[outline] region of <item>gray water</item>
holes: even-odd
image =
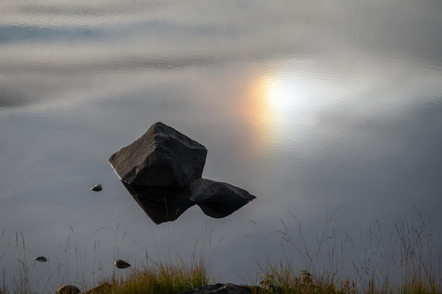
[[[388,236],[402,219],[413,222],[421,216],[430,224],[437,243],[442,230],[442,155],[442,1],[321,1],[208,1],[0,1],[0,231],[0,278],[3,286],[12,287],[14,279],[26,273],[35,292],[49,292],[61,283],[91,285],[117,271],[111,263],[117,258],[126,259],[137,269],[160,260],[190,259],[195,252],[205,256],[217,281],[242,282],[255,275],[267,261],[284,259],[294,250],[278,231],[288,229],[296,239],[299,223],[309,248],[316,248],[316,236],[321,236],[328,215],[337,244],[350,236],[363,255],[375,251],[376,247],[365,239],[371,229]],[[126,191],[107,162],[109,156],[138,138],[156,121],[162,121],[204,145],[209,150],[203,177],[234,184],[259,197],[225,219],[211,219],[195,207],[188,209],[177,221],[155,225]],[[37,263],[31,259],[39,255],[48,256],[49,263]],[[99,182],[105,188],[97,194],[88,189]],[[306,262],[297,258],[294,264],[303,270]]]

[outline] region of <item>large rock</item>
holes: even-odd
[[[163,123],[157,122],[152,125],[145,134],[130,145],[121,149],[110,157],[109,162],[112,166],[117,174],[123,182],[132,186],[161,188],[182,187],[186,187],[195,180],[201,178],[207,155],[207,149],[202,145]]]

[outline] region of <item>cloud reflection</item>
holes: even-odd
[[[277,5],[265,1],[229,3],[215,1],[209,5],[201,5],[201,1],[180,4],[173,1],[136,3],[125,3],[102,1],[49,2],[42,6],[28,0],[13,4],[4,0],[0,5],[0,49],[2,53],[0,87],[7,84],[13,93],[29,82],[29,75],[37,75],[36,89],[60,88],[57,101],[72,99],[72,95],[63,95],[63,92],[72,92],[84,87],[71,88],[72,83],[82,84],[84,79],[110,87],[114,85],[114,79],[106,79],[102,74],[122,74],[119,88],[130,88],[130,82],[124,81],[126,74],[137,74],[143,71],[156,73],[173,70],[185,70],[235,62],[248,62],[252,59],[266,60],[292,54],[305,54],[311,57],[328,56],[328,62],[350,59],[353,52],[376,52],[375,55],[386,54],[403,55],[405,61],[409,56],[418,56],[440,67],[441,61],[440,54],[442,45],[438,36],[440,23],[437,4],[407,2],[407,5],[387,5],[374,2],[359,3],[360,7],[339,2],[333,5],[319,5],[296,1],[284,1]],[[303,94],[298,82],[290,85],[284,79],[271,82],[270,106],[285,110],[293,102],[304,103],[302,98],[289,99],[293,92],[298,96]],[[47,91],[32,90],[32,101],[46,101]],[[50,82],[56,74],[58,81],[56,87]],[[88,95],[87,91],[78,90],[77,96]],[[6,100],[1,105],[9,104]]]

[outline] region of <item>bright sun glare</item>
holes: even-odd
[[[298,87],[295,80],[287,78],[288,79],[273,79],[268,82],[267,93],[268,105],[279,110],[283,110],[290,109],[296,106],[300,103],[305,99],[305,94],[301,87]]]

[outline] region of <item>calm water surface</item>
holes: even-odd
[[[311,4],[307,1],[282,1],[276,5],[267,1],[246,1],[63,1],[1,1],[0,6],[0,206],[0,278],[9,288],[25,269],[36,292],[49,292],[61,283],[90,285],[112,273],[114,258],[123,258],[138,267],[161,260],[189,259],[196,252],[206,255],[217,281],[244,282],[268,259],[283,259],[294,250],[279,232],[286,227],[296,238],[299,222],[309,248],[316,248],[316,236],[321,236],[327,216],[337,209],[329,225],[338,244],[350,236],[364,257],[379,248],[364,239],[374,227],[378,235],[389,236],[398,220],[419,220],[419,211],[425,219],[430,218],[437,244],[441,231],[442,151],[442,4],[438,1],[338,1]],[[259,198],[224,219],[210,219],[194,206],[175,222],[155,225],[129,195],[107,162],[109,156],[138,138],[156,121],[163,121],[206,146],[209,151],[203,177],[228,182],[248,190]],[[35,263],[32,258],[39,255],[48,256],[49,263]],[[101,193],[94,193],[88,188],[99,183],[105,188]],[[296,259],[296,267],[306,268],[305,260]]]

